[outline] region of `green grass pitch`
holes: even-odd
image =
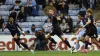
[[[33,54],[30,52],[0,52],[0,56],[100,56],[100,51],[90,51],[87,53],[82,53],[80,52],[71,54],[69,51],[35,51],[35,54]]]

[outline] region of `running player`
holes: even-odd
[[[4,30],[4,18],[3,20],[2,16],[0,16],[0,30],[1,28],[3,32]]]
[[[91,11],[90,9],[86,11],[86,15],[88,16],[87,21],[83,28],[86,28],[86,31],[84,35],[83,35],[87,40],[88,41],[85,41],[86,46],[85,44],[85,50],[83,50],[83,52],[87,52],[88,47],[88,43],[90,45],[92,45],[91,40],[91,38],[96,38],[98,37],[97,30],[96,26],[94,24],[94,20],[92,14],[92,9]],[[89,43],[88,38],[90,40],[90,41]],[[87,37],[91,37],[89,38]]]
[[[78,24],[80,27],[76,34],[77,34],[77,38],[75,50],[72,52],[77,52],[78,50],[79,45],[79,41],[82,41],[84,43],[86,41],[89,41],[87,40],[86,40],[84,36],[83,35],[85,34],[86,28],[83,28],[87,21],[87,16],[85,15],[86,16],[82,15],[79,15],[79,17],[80,21],[81,19],[80,24]],[[92,46],[91,51],[93,48],[92,44],[91,46],[91,48]]]
[[[20,36],[21,35],[19,29],[22,31],[23,35],[25,36],[25,34],[24,31],[22,29],[16,22],[15,23],[13,17],[9,17],[9,22],[5,25],[5,28],[7,28],[9,30],[11,34],[14,37],[13,39],[19,47],[21,52],[22,51],[21,45],[25,48],[32,52],[32,53],[34,53],[34,51],[29,49],[28,47],[27,44],[25,44],[21,41]],[[20,45],[20,44],[22,44]]]
[[[85,20],[84,15],[80,15],[78,16],[79,20],[79,21],[77,25],[78,30],[75,34],[77,35],[77,39],[75,49],[73,52],[77,52],[78,50],[79,45],[79,41],[82,41],[82,43],[84,38],[82,37],[86,30],[84,27],[82,30],[80,30],[84,25],[86,21],[86,18]]]
[[[72,48],[69,43],[63,36],[63,34],[60,27],[59,28],[59,24],[58,20],[62,20],[57,16],[56,17],[55,13],[54,9],[49,9],[48,12],[49,15],[51,16],[53,29],[52,28],[52,33],[50,33],[47,35],[47,39],[48,39],[55,44],[56,44],[56,49],[58,45],[56,41],[52,38],[50,37],[56,34],[67,46],[71,49],[71,53],[72,52]]]

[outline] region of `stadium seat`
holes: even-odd
[[[0,15],[3,16],[8,16],[9,15],[9,11],[0,11]]]
[[[41,21],[43,21],[47,20],[48,16],[42,16]]]
[[[29,23],[29,27],[33,26],[31,25],[33,24],[38,28],[43,27],[41,26],[45,23],[43,22],[27,22]]]
[[[37,21],[37,22],[41,21],[41,16],[37,16],[33,18],[33,21]]]
[[[24,32],[25,31],[30,31],[32,29],[30,28],[22,28]]]
[[[79,10],[70,10],[68,11],[69,15],[74,16],[78,15]]]
[[[41,16],[35,16],[37,17],[29,16],[28,15],[27,20],[28,22],[32,21],[33,22],[37,22],[41,21]]]
[[[20,23],[21,22],[17,23],[23,28],[24,27],[29,27],[29,26],[28,22],[24,22]]]
[[[6,23],[8,20],[8,16],[2,16],[2,17]]]
[[[33,21],[34,16],[33,18],[33,16],[28,16],[27,19],[28,22]]]

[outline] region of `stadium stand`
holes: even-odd
[[[34,16],[29,16],[27,17],[27,21],[25,22],[18,22],[21,27],[25,30],[30,30],[31,29],[31,25],[34,24],[35,24],[37,28],[41,28],[44,23],[44,22],[48,17],[47,15],[46,17],[42,9],[42,5],[39,5],[39,15],[41,16],[32,17]],[[13,4],[14,6],[15,0],[6,0],[6,1],[5,5],[1,5],[0,8],[0,14],[4,19],[6,23],[8,21],[8,17],[11,11],[9,11],[11,7],[12,9]],[[74,24],[75,26],[78,18],[77,16],[79,11],[79,5],[75,4],[77,5],[71,4],[69,4],[69,12],[68,10],[69,14],[73,20],[74,22]],[[6,30],[3,32],[0,31],[0,34],[7,33],[8,35],[9,31],[7,30]],[[26,2],[28,2],[28,0],[20,0],[23,2],[21,4],[25,5]],[[66,18],[68,17],[66,16],[65,16]],[[99,25],[100,27],[100,24]]]

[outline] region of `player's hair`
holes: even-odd
[[[56,14],[56,10],[53,8],[48,8],[48,12],[49,10],[53,10]]]
[[[91,15],[92,13],[92,9],[90,8],[88,8],[86,12],[90,13]]]

